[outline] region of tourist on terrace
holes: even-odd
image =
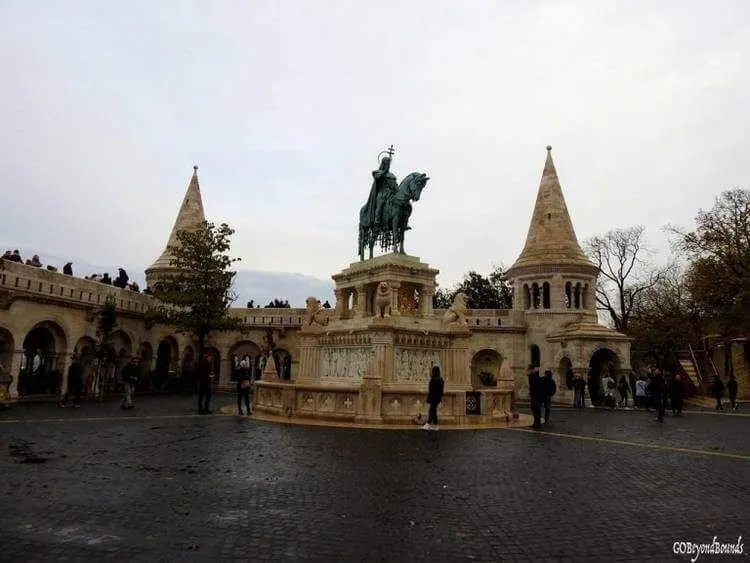
[[[23,263],[22,257],[21,256],[19,250],[15,249],[9,258],[9,260],[19,263]]]
[[[112,285],[112,281],[108,273],[104,273],[100,280],[99,279],[100,282],[108,285]]]
[[[129,278],[126,272],[123,268],[118,268],[118,277],[114,280],[113,285],[117,287],[124,288],[128,285]]]
[[[444,393],[444,381],[440,374],[440,368],[437,366],[433,366],[430,380],[428,388],[428,393],[427,402],[429,406],[428,418],[427,422],[422,428],[426,430],[438,430],[438,424],[437,408],[441,401]]]
[[[67,407],[68,398],[71,393],[73,396],[73,404],[74,408],[80,408],[81,393],[84,385],[83,376],[83,366],[78,355],[74,353],[72,357],[72,362],[69,368],[68,372],[67,389],[59,404],[59,406],[64,408]]]
[[[73,275],[72,264],[72,262],[67,262],[63,267],[63,274],[68,275]]]
[[[135,386],[138,380],[140,370],[137,357],[132,355],[130,362],[122,369],[121,378],[124,389],[124,395],[121,404],[121,409],[126,410],[130,410],[134,408],[132,397],[134,392]]]
[[[738,385],[733,373],[730,373],[728,381],[726,385],[730,402],[730,407],[731,411],[736,411],[738,407],[737,408],[736,400],[738,392]]]

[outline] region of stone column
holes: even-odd
[[[424,316],[431,316],[433,313],[433,298],[435,294],[435,288],[432,286],[428,286],[424,285],[420,292],[420,313]]]
[[[356,290],[355,317],[358,318],[362,318],[366,316],[366,309],[367,299],[366,292],[364,284],[356,286]]]
[[[219,349],[220,357],[225,359],[220,360],[220,371],[217,385],[221,387],[231,387],[231,374],[233,366],[232,365],[232,359],[229,355],[229,349]]]
[[[340,319],[343,315],[346,309],[347,305],[346,299],[347,299],[344,289],[334,289],[335,300],[335,305],[334,312],[335,318]]]
[[[390,282],[391,292],[391,316],[399,316],[400,314],[398,298],[401,285],[401,282]]]

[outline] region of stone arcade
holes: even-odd
[[[336,309],[321,309],[314,298],[302,309],[232,309],[251,328],[247,333],[217,333],[207,342],[222,389],[231,389],[231,359],[235,354],[269,358],[254,398],[259,410],[286,416],[392,423],[407,422],[425,412],[426,383],[430,366],[439,365],[446,381],[446,397],[440,412],[441,423],[501,419],[512,409],[512,396],[527,396],[525,372],[529,362],[553,371],[558,384],[558,399],[570,398],[564,379],[568,370],[582,374],[606,364],[618,374],[629,371],[629,339],[597,323],[594,293],[598,269],[587,260],[577,241],[549,149],[525,246],[508,273],[515,291],[512,310],[467,310],[459,298],[450,311],[431,309],[437,271],[413,256],[389,254],[354,263],[334,276]],[[145,315],[154,297],[7,261],[0,273],[0,383],[0,388],[13,400],[37,394],[58,393],[66,389],[65,377],[72,353],[90,354],[95,337],[97,312],[109,294],[116,298],[118,318],[115,346],[124,363],[131,354],[139,357],[144,374],[160,369],[179,375],[188,372],[195,362],[195,342],[167,326],[147,324]],[[173,240],[178,230],[197,226],[204,216],[196,169],[193,174],[169,240]],[[155,287],[171,271],[169,251],[165,251],[146,272],[148,286]],[[59,378],[43,386],[36,383],[52,372]]]

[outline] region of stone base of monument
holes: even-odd
[[[299,365],[294,381],[281,381],[264,372],[262,380],[255,383],[254,411],[260,415],[314,421],[390,426],[421,425],[426,421],[428,406],[426,402],[428,385],[433,366],[438,366],[445,381],[445,393],[438,412],[440,426],[476,424],[493,425],[514,424],[512,399],[513,377],[509,371],[500,374],[497,387],[474,390],[471,383],[468,343],[470,333],[465,316],[466,308],[460,296],[448,312],[439,317],[433,313],[432,306],[437,271],[415,257],[392,254],[353,264],[334,277],[337,302],[331,321],[320,320],[314,300],[308,299],[308,315],[300,334]]]

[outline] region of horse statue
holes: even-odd
[[[408,221],[412,212],[411,201],[418,201],[429,178],[426,174],[418,172],[412,172],[405,177],[395,190],[382,189],[377,197],[382,198],[377,205],[379,216],[370,208],[370,202],[361,208],[360,212],[358,249],[360,258],[363,262],[365,247],[369,247],[369,259],[373,258],[373,251],[375,244],[379,242],[382,250],[387,250],[392,247],[394,253],[404,254],[404,232],[409,230]]]

